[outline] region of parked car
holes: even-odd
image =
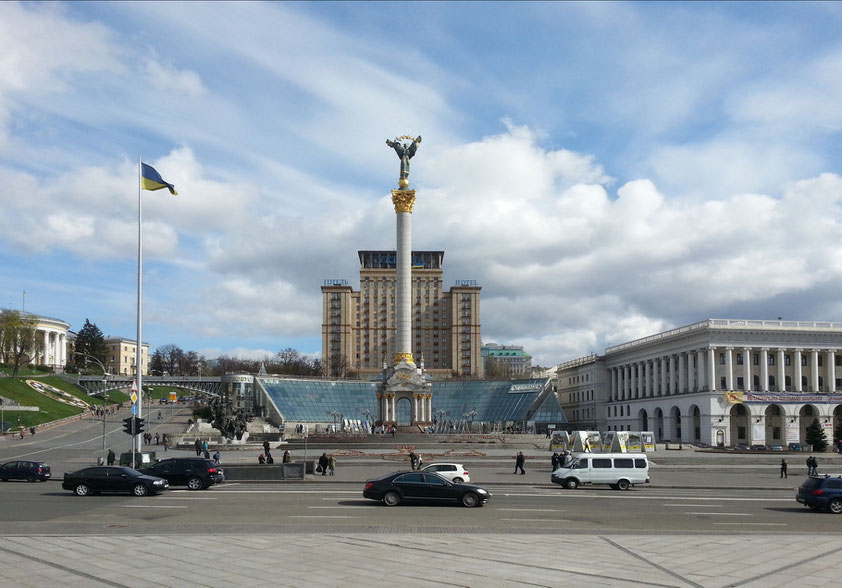
[[[741,451],[745,451],[750,449],[750,448],[747,444],[739,443],[734,446],[734,450]]]
[[[470,478],[469,473],[463,465],[450,463],[433,463],[423,468],[421,471],[436,473],[445,478],[446,478],[455,483],[470,483]]]
[[[62,485],[63,489],[74,491],[79,496],[85,496],[104,492],[111,493],[130,493],[136,496],[142,496],[159,493],[168,488],[169,484],[166,479],[143,474],[126,466],[95,466],[86,468],[69,473],[65,473]]]
[[[791,451],[799,451],[799,452],[804,450],[802,444],[800,443],[789,443],[788,446],[788,450]]]
[[[842,476],[813,476],[806,479],[799,488],[796,497],[797,502],[801,503],[815,511],[820,510],[826,510],[831,513],[836,514],[842,514]]]
[[[396,472],[366,482],[363,493],[364,498],[382,501],[388,506],[396,506],[403,502],[421,501],[442,504],[446,503],[453,504],[460,503],[467,507],[481,506],[490,500],[491,494],[483,487],[471,484],[457,484],[435,473],[414,471],[416,472]]]
[[[11,461],[0,466],[0,480],[4,481],[13,480],[25,480],[29,482],[40,482],[49,480],[51,477],[51,470],[49,465],[45,462],[31,461]]]
[[[770,451],[782,451],[784,450],[782,445],[768,445],[767,448]]]
[[[166,479],[171,486],[186,486],[191,490],[205,489],[215,484],[223,483],[225,479],[223,470],[214,461],[197,457],[178,457],[159,461],[153,465],[137,469],[141,473]]]
[[[765,445],[761,444],[755,444],[751,445],[751,450],[756,451],[764,451],[767,449]]]

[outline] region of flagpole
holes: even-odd
[[[142,164],[140,156],[138,162],[138,247],[137,312],[137,332],[136,355],[136,375],[138,400],[136,405],[138,418],[142,417],[142,311],[142,196]],[[132,435],[133,439],[138,451],[142,449],[142,442],[138,435]],[[132,457],[132,468],[135,465],[134,460],[135,455],[133,450]]]

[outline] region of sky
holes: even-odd
[[[444,250],[444,287],[472,279],[480,284],[482,341],[523,346],[537,365],[552,366],[636,338],[710,318],[842,321],[842,3],[336,2],[134,2],[4,3],[0,5],[0,306],[60,318],[78,332],[88,318],[108,336],[136,337],[138,158],[151,165],[180,193],[143,192],[143,338],[153,349],[170,343],[212,358],[223,354],[260,359],[290,347],[313,357],[321,353],[321,286],[326,279],[344,279],[359,289],[359,249],[395,249],[395,215],[389,191],[397,186],[399,160],[384,141],[402,135],[423,136],[409,175],[417,196],[412,219],[414,250]]]

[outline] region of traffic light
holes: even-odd
[[[135,434],[139,434],[143,432],[144,429],[145,419],[135,416]]]
[[[130,418],[123,419],[124,427],[124,432],[130,435],[134,434],[133,433],[132,428],[134,420],[135,417],[128,417]]]

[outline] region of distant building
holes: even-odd
[[[20,317],[31,320],[35,323],[37,348],[30,352],[30,360],[32,364],[37,365],[47,366],[58,372],[63,372],[67,361],[69,324],[59,319],[26,312],[22,312]]]
[[[521,377],[530,376],[532,356],[525,352],[522,346],[510,346],[488,343],[481,346],[481,355],[483,362],[484,373],[493,378],[506,377]]]
[[[710,319],[607,348],[603,356],[591,355],[559,365],[556,384],[561,406],[571,422],[588,423],[593,409],[595,429],[611,431],[653,431],[656,440],[730,446],[738,444],[787,446],[788,442],[806,444],[806,429],[817,419],[830,442],[842,419],[842,323],[771,320],[738,320]]]
[[[326,375],[341,376],[356,373],[364,376],[382,373],[384,364],[394,363],[396,351],[396,251],[371,250],[358,252],[360,263],[360,291],[356,291],[344,280],[326,280],[321,288],[323,296],[322,354]],[[481,376],[480,287],[474,281],[459,281],[448,291],[444,290],[442,264],[444,251],[412,251],[412,295],[413,305],[412,328],[412,352],[416,362],[423,362],[427,373],[436,378],[465,377],[476,378]]]
[[[105,343],[107,350],[105,366],[109,374],[132,375],[136,373],[136,341],[118,337],[110,337],[105,339]],[[143,342],[142,347],[142,375],[148,375],[148,355],[149,345]]]
[[[555,376],[555,389],[560,405],[566,416],[571,430],[600,431],[607,431],[605,413],[606,394],[604,361],[598,355],[593,355],[559,364]]]

